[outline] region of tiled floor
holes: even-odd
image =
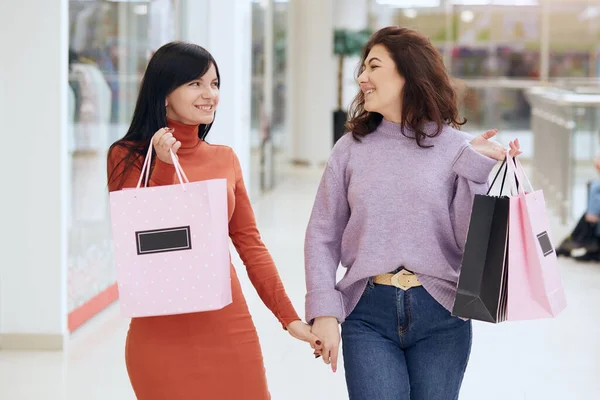
[[[551,320],[493,325],[476,323],[472,356],[460,400],[517,400],[599,399],[600,393],[600,264],[579,264],[563,260],[561,266],[569,303],[568,309],[557,319]],[[119,400],[134,399],[124,367],[123,350],[128,321],[119,316],[118,307],[114,305],[74,334],[66,353],[24,353],[0,352],[0,399],[5,400]],[[308,346],[294,340],[285,333],[260,301],[243,271],[240,275],[262,343],[271,392],[274,400],[346,400],[343,366],[335,375],[319,360],[315,360]],[[296,170],[291,179],[259,202],[255,209],[262,234],[276,261],[291,299],[302,314],[304,297],[304,280],[302,247],[304,232],[320,171]],[[565,227],[556,227],[555,238],[565,233]],[[240,261],[235,259],[238,270],[243,270]]]

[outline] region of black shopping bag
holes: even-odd
[[[502,195],[506,174],[506,166],[503,162],[490,187],[490,191],[500,173],[504,169],[504,174],[499,196],[482,195],[475,195],[472,211],[455,300],[452,314],[459,317],[495,323],[505,321],[508,238],[509,198]]]

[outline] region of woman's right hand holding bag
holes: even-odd
[[[163,162],[169,164],[174,164],[171,156],[171,150],[175,155],[181,146],[181,142],[176,140],[177,139],[173,136],[174,128],[160,128],[152,137],[152,143],[156,152],[158,158]]]

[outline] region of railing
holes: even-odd
[[[571,81],[555,82],[556,87],[538,86],[527,89],[525,93],[531,107],[531,129],[533,133],[533,148],[532,169],[534,184],[544,190],[547,204],[556,211],[563,224],[569,222],[580,207],[574,207],[574,194],[577,184],[582,184],[594,176],[592,161],[598,147],[598,134],[600,122],[600,86],[596,86],[588,80],[579,82]]]

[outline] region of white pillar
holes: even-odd
[[[327,160],[333,143],[333,111],[335,106],[336,80],[336,66],[333,53],[333,0],[290,0],[290,15],[288,58],[288,67],[290,71],[290,106],[291,156],[293,161],[313,165],[319,165]]]
[[[210,143],[227,145],[233,148],[239,158],[248,190],[250,190],[250,117],[251,61],[251,1],[225,0],[181,0],[181,39],[204,47],[212,54],[218,64],[221,78],[220,104],[216,114],[215,122],[207,139]]]
[[[3,173],[1,218],[2,224],[0,275],[0,348],[61,350],[67,336],[67,248],[66,221],[67,165],[68,9],[67,0],[29,0],[25,2],[0,1],[0,24],[8,34],[0,35],[0,47],[7,56],[0,65],[2,85],[1,105],[4,149],[0,158],[0,169]]]

